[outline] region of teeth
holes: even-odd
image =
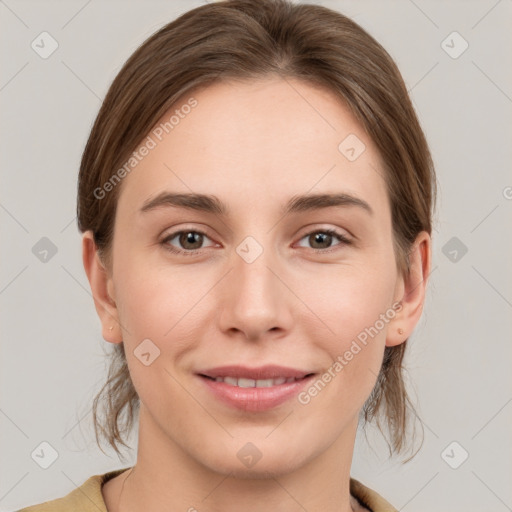
[[[215,380],[217,382],[223,382],[230,385],[244,388],[259,387],[257,388],[277,386],[286,383],[294,382],[299,379],[293,377],[287,378],[283,377],[272,379],[261,379],[257,380],[245,378],[227,377],[216,377]]]
[[[278,385],[278,381],[277,380],[275,381],[272,379],[261,379],[255,381],[255,387],[271,387],[275,385]]]
[[[238,387],[248,388],[251,387],[255,387],[256,385],[256,381],[252,379],[243,378],[239,378],[238,381],[238,383],[234,382],[236,383],[233,385],[238,385]],[[236,379],[232,379],[234,380],[236,381]]]

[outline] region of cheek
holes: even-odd
[[[199,325],[203,325],[208,316],[205,306],[211,308],[212,300],[208,292],[214,287],[216,280],[211,272],[187,265],[173,268],[168,264],[152,264],[132,258],[120,261],[117,268],[119,283],[116,287],[116,293],[119,297],[118,308],[121,322],[124,328],[123,337],[126,348],[133,352],[145,338],[151,340],[165,357],[160,359],[160,365],[165,358],[167,364],[180,362],[185,353],[192,351],[201,343],[201,337],[198,332]]]
[[[372,326],[384,315],[390,313],[396,281],[396,272],[393,261],[388,262],[382,258],[375,258],[364,264],[355,264],[340,265],[336,268],[328,268],[321,273],[310,277],[302,287],[301,292],[302,296],[308,298],[303,302],[315,314],[316,318],[323,321],[324,332],[330,332],[335,343],[349,340],[356,337],[359,333]],[[378,322],[379,330],[386,331],[387,323]]]
[[[193,281],[188,274],[160,270],[156,268],[144,270],[145,266],[126,262],[118,265],[119,276],[123,276],[118,287],[119,302],[118,307],[123,330],[123,339],[130,375],[134,386],[141,400],[151,410],[163,418],[171,417],[172,411],[192,412],[194,403],[190,404],[190,398],[183,390],[176,380],[176,367],[186,354],[194,350],[200,338],[194,335],[194,306],[205,292],[204,286],[198,284],[190,286]]]
[[[314,282],[314,286],[304,287],[302,292],[307,299],[307,306],[315,313],[304,325],[308,329],[307,338],[314,341],[319,352],[328,353],[329,361],[324,369],[325,380],[332,384],[340,407],[344,407],[347,403],[362,404],[373,388],[381,365],[389,323],[395,315],[392,305],[396,276],[392,260],[388,264],[381,260],[375,259],[372,265],[343,267],[336,272],[330,272]]]
[[[119,308],[121,319],[127,331],[127,337],[131,343],[136,343],[139,338],[143,337],[163,340],[175,336],[176,332],[180,330],[182,324],[186,324],[188,320],[187,311],[191,312],[193,305],[198,300],[200,289],[204,292],[204,288],[194,284],[192,279],[184,279],[175,273],[160,273],[153,271],[143,272],[139,271],[140,277],[130,277],[123,279],[123,283],[120,287],[120,301]]]

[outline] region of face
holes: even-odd
[[[404,297],[404,281],[397,271],[393,245],[390,206],[377,149],[349,111],[332,93],[297,80],[268,79],[260,81],[219,83],[187,96],[161,120],[165,123],[177,108],[180,112],[169,131],[154,129],[144,143],[152,147],[122,182],[116,215],[112,270],[107,287],[113,299],[132,379],[141,401],[141,437],[165,450],[167,445],[216,472],[243,474],[261,456],[250,472],[281,472],[295,470],[348,438],[353,443],[359,411],[376,383],[384,351],[398,325],[393,304]],[[192,201],[187,208],[174,197],[163,198],[161,194],[202,194],[214,197],[224,208],[198,208],[206,201]],[[290,201],[304,195],[339,195],[337,200],[307,200]],[[192,96],[197,103],[193,108],[180,109]],[[206,377],[229,376],[223,383]],[[226,366],[239,366],[243,369],[218,370]]]

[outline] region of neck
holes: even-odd
[[[140,412],[137,462],[134,467],[121,475],[120,489],[116,498],[109,500],[108,512],[141,512],[148,510],[159,512],[180,510],[190,512],[234,512],[242,509],[246,512],[260,512],[263,502],[268,509],[276,509],[284,512],[313,511],[332,512],[352,512],[358,509],[357,501],[349,494],[350,470],[357,426],[357,417],[352,421],[336,440],[321,453],[316,455],[297,468],[287,468],[282,464],[279,472],[264,470],[257,472],[238,469],[228,470],[215,470],[190,455],[166,435],[153,420],[145,408],[141,407]]]

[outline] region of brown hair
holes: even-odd
[[[92,230],[96,245],[107,266],[111,265],[110,253],[117,200],[121,184],[99,199],[97,193],[130,156],[155,124],[184,94],[223,79],[256,79],[274,75],[297,78],[326,88],[337,95],[345,103],[376,145],[382,159],[391,207],[396,260],[399,272],[408,273],[408,254],[418,233],[423,230],[432,233],[431,214],[434,209],[436,193],[435,171],[427,143],[397,66],[382,46],[360,26],[339,12],[313,4],[294,4],[288,0],[226,0],[194,8],[164,26],[150,37],[131,55],[110,86],[92,129],[83,154],[79,173],[77,210],[79,231]],[[99,448],[99,431],[121,457],[117,444],[127,446],[122,435],[130,432],[139,400],[131,380],[121,342],[113,347],[107,381],[93,401],[93,418]],[[393,451],[401,452],[406,444],[407,409],[412,406],[405,388],[402,363],[406,347],[405,342],[397,346],[385,348],[383,363],[375,387],[361,411],[365,424],[375,418],[381,431],[379,415],[384,415],[390,434]],[[100,420],[98,409],[103,401],[104,420]]]

